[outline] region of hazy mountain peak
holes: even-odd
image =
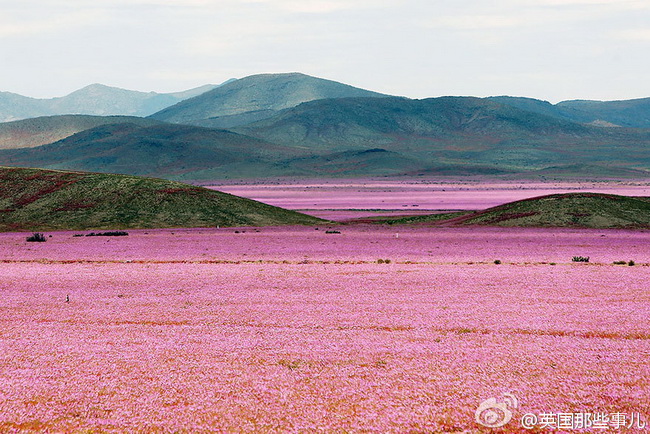
[[[213,89],[218,86],[212,85],[206,85],[184,91],[173,93],[144,92],[129,90],[97,83],[93,83],[64,96],[47,99],[41,99],[31,98],[7,92],[0,92],[0,122],[55,115],[72,114],[101,115],[99,116],[114,115],[147,116],[175,103]]]
[[[251,75],[225,84],[215,89],[167,108],[153,115],[152,118],[176,123],[200,124],[205,120],[229,116],[229,126],[240,125],[232,116],[241,115],[248,120],[252,113],[256,113],[258,120],[261,112],[268,117],[283,109],[294,107],[304,102],[322,99],[352,97],[377,97],[385,95],[333,81],[315,77],[296,72],[272,73]]]

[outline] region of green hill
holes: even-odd
[[[556,104],[551,104],[547,102],[530,98],[518,97],[500,96],[489,98],[490,100],[529,111],[575,122],[603,126],[616,126],[634,128],[650,128],[650,98],[644,98],[628,100],[614,101],[573,100],[560,102]]]
[[[291,158],[304,155],[305,151],[292,147],[283,147],[254,138],[231,132],[183,125],[163,124],[150,126],[142,126],[130,123],[105,125],[83,131],[58,142],[34,148],[9,150],[0,150],[0,165],[124,174],[160,177],[171,179],[213,179],[235,176],[253,177],[272,172],[273,162],[280,158]]]
[[[616,101],[600,101],[578,100],[566,101],[558,103],[557,106],[562,112],[565,117],[579,122],[590,123],[598,121],[604,121],[611,124],[625,127],[650,128],[650,98],[641,98],[637,99]]]
[[[152,115],[151,118],[168,122],[213,127],[228,128],[272,116],[280,110],[296,106],[302,102],[330,98],[357,97],[375,97],[384,95],[329,80],[322,79],[298,73],[282,73],[280,74],[259,74],[232,81],[201,95],[185,100]]]
[[[240,226],[255,226],[316,223],[322,220],[309,216],[220,192],[176,182],[157,179],[118,175],[0,167],[0,231],[29,231],[187,227]]]
[[[466,97],[443,97],[420,100],[397,98],[350,98],[313,101],[285,110],[273,117],[234,129],[241,133],[276,143],[308,147],[315,152],[336,152],[374,148],[382,148],[422,162],[421,166],[455,168],[461,173],[468,166],[507,172],[525,172],[571,164],[575,168],[591,166],[605,166],[644,171],[650,170],[650,154],[646,151],[650,143],[650,130],[618,128],[599,128],[528,111],[486,99]],[[420,170],[426,174],[436,170]]]
[[[650,198],[631,197],[607,194],[589,193],[568,193],[550,195],[522,200],[487,209],[477,213],[470,214],[448,222],[466,225],[482,225],[516,227],[569,227],[592,228],[650,228]]]
[[[126,123],[143,126],[159,125],[158,121],[138,117],[118,116],[61,115],[34,118],[4,123],[0,123],[0,149],[11,149],[35,147],[61,140],[79,132],[103,125]]]
[[[396,225],[405,225],[418,224],[440,226],[476,225],[510,227],[548,227],[593,228],[597,229],[616,228],[642,229],[650,228],[650,197],[631,197],[607,194],[581,192],[548,195],[516,201],[479,211],[461,211],[404,217],[382,217],[360,218],[356,222]]]
[[[179,124],[160,123],[152,126],[129,124],[105,125],[83,131],[55,143],[29,149],[0,150],[0,165],[129,174],[181,180],[193,180],[298,176],[342,177],[396,175],[440,175],[453,176],[474,174],[545,177],[587,177],[591,179],[613,177],[650,178],[650,130],[595,127],[532,112],[486,99],[466,97],[447,97],[419,100],[391,97],[359,98],[336,98],[311,101],[281,111],[272,117],[227,131]]]

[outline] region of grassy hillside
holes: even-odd
[[[422,100],[412,100],[401,98],[352,98],[312,101],[284,111],[271,118],[240,127],[236,131],[276,143],[307,146],[316,151],[338,152],[355,149],[382,148],[422,162],[430,166],[462,169],[469,166],[509,172],[524,172],[563,165],[572,165],[576,168],[591,166],[607,166],[644,171],[650,169],[650,130],[593,127],[528,111],[480,98],[445,97]]]
[[[151,119],[123,116],[100,116],[78,115],[61,115],[34,118],[4,123],[0,123],[0,149],[12,149],[34,147],[55,142],[82,131],[102,125],[122,123],[129,123],[141,126],[152,126],[160,123]]]
[[[353,98],[321,100],[305,103],[287,110],[272,118],[241,127],[237,131],[280,143],[301,143],[328,149],[350,146],[366,146],[370,144],[398,144],[406,138],[416,144],[418,139],[444,141],[449,144],[461,142],[480,142],[483,137],[493,137],[492,141],[510,137],[536,137],[542,135],[561,136],[587,135],[593,132],[585,126],[525,111],[479,98],[457,97],[444,97],[421,100],[412,100],[404,98]]]
[[[650,198],[639,198],[606,194],[588,193],[567,193],[550,195],[513,202],[495,207],[457,219],[454,223],[466,225],[471,224],[513,227],[573,227],[596,228],[650,228]]]
[[[272,116],[279,110],[295,106],[303,102],[328,98],[357,97],[371,97],[384,95],[336,82],[297,73],[284,73],[282,74],[266,74],[254,75],[230,82],[214,90],[181,102],[152,115],[153,119],[169,122],[208,126],[229,127]]]
[[[262,171],[269,172],[273,162],[279,157],[293,157],[305,154],[300,149],[277,146],[262,140],[230,132],[182,125],[162,124],[147,127],[128,123],[101,126],[81,132],[56,143],[30,149],[0,150],[0,165],[129,174],[133,175],[162,177],[172,179],[195,179],[218,178],[232,175],[253,177]]]
[[[579,123],[607,126],[614,126],[634,128],[650,128],[650,98],[615,101],[601,101],[579,100],[564,101],[554,105],[547,102],[529,98],[501,96],[489,98],[490,100],[512,106],[529,111]]]
[[[481,98],[448,97],[419,100],[374,97],[370,98],[339,98],[310,101],[282,111],[272,117],[228,131],[166,123],[150,126],[127,124],[106,125],[83,131],[58,142],[31,149],[0,150],[0,165],[132,174],[182,180],[195,180],[285,176],[314,176],[341,177],[395,175],[439,175],[506,174],[541,177],[548,176],[600,178],[622,176],[636,178],[650,177],[650,130],[594,127],[535,113]]]
[[[234,226],[255,226],[318,223],[319,219],[224,193],[172,181],[131,176],[0,167],[0,231],[29,231],[185,227]]]
[[[560,102],[556,105],[566,117],[579,122],[590,123],[596,121],[603,121],[620,126],[627,127],[650,128],[650,98],[642,98],[638,99],[617,101],[593,101],[577,100]]]

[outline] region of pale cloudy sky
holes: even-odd
[[[417,98],[446,95],[515,95],[535,97],[555,102],[566,99],[624,99],[650,96],[650,0],[56,0],[0,0],[0,90],[38,97],[60,96],[94,82],[136,90],[169,92],[258,73],[298,71],[382,92]]]

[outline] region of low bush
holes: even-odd
[[[590,258],[588,257],[578,256],[574,256],[572,259],[573,262],[585,262],[585,263],[589,262]]]
[[[46,241],[46,237],[41,233],[33,233],[32,235],[27,237],[26,240],[28,242],[44,242]]]
[[[636,263],[632,260],[631,260],[626,264],[629,266],[634,266],[635,264]]]
[[[122,231],[110,231],[106,232],[102,232],[96,233],[92,232],[86,235],[87,237],[98,236],[129,236],[128,232]]]
[[[495,259],[494,264],[498,265],[502,263],[501,260],[496,260]]]
[[[627,261],[614,261],[613,264],[616,265],[623,265],[627,264]]]

